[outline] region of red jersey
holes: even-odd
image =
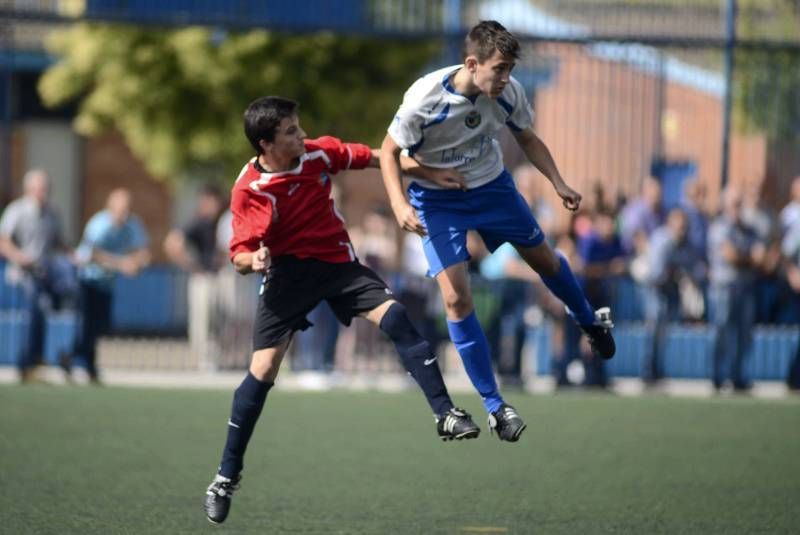
[[[341,216],[330,197],[331,185],[329,174],[335,174],[341,170],[366,168],[371,159],[371,149],[366,145],[345,143],[335,138],[326,136],[315,140],[305,140],[306,153],[301,156],[297,167],[291,170],[274,173],[267,172],[253,159],[244,166],[232,189],[231,204],[233,235],[229,245],[231,260],[238,253],[256,251],[261,244],[269,248],[270,256],[292,255],[302,258],[313,258],[334,263],[355,261],[355,254]]]

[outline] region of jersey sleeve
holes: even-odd
[[[268,232],[272,222],[274,210],[274,197],[266,192],[251,192],[243,188],[235,188],[232,194],[231,202],[232,226],[232,236],[229,243],[229,257],[231,261],[240,252],[254,252],[258,250],[262,243],[268,246]],[[264,202],[258,202],[257,194],[265,197]]]
[[[332,174],[343,170],[352,169],[364,169],[369,165],[372,155],[371,148],[366,145],[358,143],[345,143],[337,138],[330,136],[324,136],[315,140],[315,144],[326,153],[328,167]]]
[[[526,96],[524,88],[516,79],[512,77],[506,89],[498,99],[498,103],[504,108],[508,115],[506,119],[506,124],[511,130],[520,131],[530,127],[533,122],[533,112]]]
[[[420,144],[423,138],[422,126],[424,123],[424,116],[420,112],[419,107],[421,100],[418,95],[418,83],[413,85],[406,93],[402,103],[388,128],[388,133],[399,147],[413,151],[414,147]]]

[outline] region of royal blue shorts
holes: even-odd
[[[429,266],[428,276],[434,277],[446,268],[470,259],[466,244],[467,230],[474,230],[479,233],[488,249],[492,252],[505,242],[526,247],[538,246],[544,239],[543,233],[526,202],[517,190],[509,172],[505,170],[496,179],[480,187],[466,191],[427,189],[413,182],[408,189],[410,203],[415,209],[428,234],[423,239],[424,250]]]

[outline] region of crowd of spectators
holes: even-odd
[[[705,324],[714,329],[712,385],[746,391],[752,386],[745,361],[756,323],[800,325],[800,176],[793,181],[790,200],[778,211],[763,204],[759,189],[731,186],[719,194],[718,209],[709,205],[703,183],[692,179],[684,184],[682,199],[665,202],[660,181],[647,177],[635,198],[611,197],[599,183],[565,226],[542,194],[541,181],[532,167],[521,167],[513,176],[550,242],[568,258],[594,308],[618,303],[617,290],[622,280],[634,286],[638,317],[621,318],[642,322],[650,335],[642,367],[642,379],[650,386],[664,378],[664,349],[669,325],[677,322]],[[6,281],[20,286],[27,297],[30,328],[18,361],[21,379],[27,382],[36,363],[41,360],[43,319],[47,312],[72,303],[81,319],[74,348],[63,355],[60,363],[68,372],[72,357],[81,356],[88,364],[90,379],[99,381],[95,357],[96,338],[107,331],[111,302],[110,282],[117,273],[135,275],[149,263],[147,230],[131,210],[131,193],[120,188],[109,195],[106,209],[91,218],[74,253],[64,246],[59,214],[49,201],[49,179],[43,171],[32,170],[24,178],[24,196],[7,206],[0,221],[0,253],[7,259]],[[188,273],[188,339],[201,364],[210,367],[242,367],[256,296],[254,280],[236,276],[225,257],[231,222],[224,194],[214,186],[200,187],[190,220],[169,232],[162,246],[166,257],[175,267]],[[489,256],[476,234],[468,239],[478,312],[482,315],[499,376],[505,384],[522,384],[522,350],[532,316],[552,325],[552,372],[557,386],[574,386],[574,361],[583,363],[582,385],[603,388],[610,384],[602,361],[594,359],[562,304],[545,292],[540,280],[508,244]],[[385,206],[371,206],[359,225],[349,225],[357,256],[386,279],[426,337],[435,343],[445,341],[435,286],[426,276],[419,237],[399,232]],[[295,370],[371,369],[369,358],[360,363],[345,362],[353,356],[381,353],[381,336],[364,324],[343,332],[324,302],[310,314],[315,328],[297,335],[291,363]],[[791,388],[800,388],[800,347],[786,378]]]
[[[77,311],[76,333],[73,346],[63,350],[58,361],[70,380],[73,358],[80,357],[85,365],[91,383],[100,384],[100,379],[96,359],[97,339],[109,330],[112,307],[112,282],[117,273],[135,277],[150,261],[147,233],[143,224],[131,210],[131,196],[128,190],[121,188],[111,191],[107,199],[106,208],[93,215],[86,224],[79,246],[72,252],[64,242],[61,216],[50,200],[50,179],[45,171],[34,169],[27,172],[23,180],[23,195],[5,208],[0,219],[0,252],[6,260],[5,283],[22,288],[26,321],[20,324],[25,335],[16,359],[21,383],[37,382],[36,368],[43,360],[46,318],[49,313],[66,306]]]
[[[794,180],[789,201],[779,212],[765,205],[758,187],[741,188],[731,185],[720,194],[719,210],[709,207],[703,183],[692,180],[685,182],[682,197],[667,206],[659,180],[648,177],[643,184],[640,195],[629,199],[619,197],[610,202],[600,183],[563,231],[550,222],[552,210],[541,206],[541,197],[528,198],[535,215],[539,216],[550,240],[570,259],[593,307],[615,306],[617,286],[623,278],[633,282],[641,316],[627,319],[643,321],[650,335],[641,378],[650,386],[663,379],[664,351],[667,328],[672,323],[705,323],[713,329],[712,382],[717,390],[729,384],[735,391],[748,391],[753,385],[745,362],[756,323],[800,325],[800,176]],[[571,386],[567,371],[570,362],[580,358],[584,364],[584,385],[604,387],[609,383],[601,363],[580,345],[580,334],[558,303],[551,303],[545,291],[535,291],[534,304],[553,319],[557,332],[552,372],[558,385]],[[539,283],[510,246],[480,261],[480,274],[489,279],[527,279],[536,289]],[[791,388],[800,388],[797,372],[800,349],[786,380]],[[515,172],[522,193],[529,189],[526,169]],[[504,313],[514,310],[516,305],[505,305]],[[518,303],[525,293],[514,291]]]

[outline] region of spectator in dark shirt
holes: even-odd
[[[224,207],[224,201],[221,192],[216,186],[208,184],[202,187],[199,193],[193,219],[183,228],[170,230],[164,242],[164,250],[170,260],[176,265],[189,272],[196,273],[215,273],[221,266],[225,259],[217,246],[217,224]]]
[[[619,235],[616,230],[614,215],[610,211],[600,210],[592,216],[592,230],[585,237],[579,237],[576,244],[577,252],[583,266],[581,274],[581,282],[588,300],[594,309],[611,306],[615,288],[616,278],[626,272],[626,255]],[[583,356],[586,375],[585,383],[589,386],[606,387],[607,383],[604,361],[588,353]]]
[[[188,332],[190,344],[194,353],[200,360],[202,366],[212,368],[211,358],[219,352],[211,346],[211,312],[215,302],[216,274],[225,259],[217,245],[217,225],[224,207],[223,197],[219,189],[213,185],[207,184],[202,187],[198,196],[194,217],[184,228],[171,230],[164,242],[164,250],[169,259],[176,265],[190,273],[188,285]]]

